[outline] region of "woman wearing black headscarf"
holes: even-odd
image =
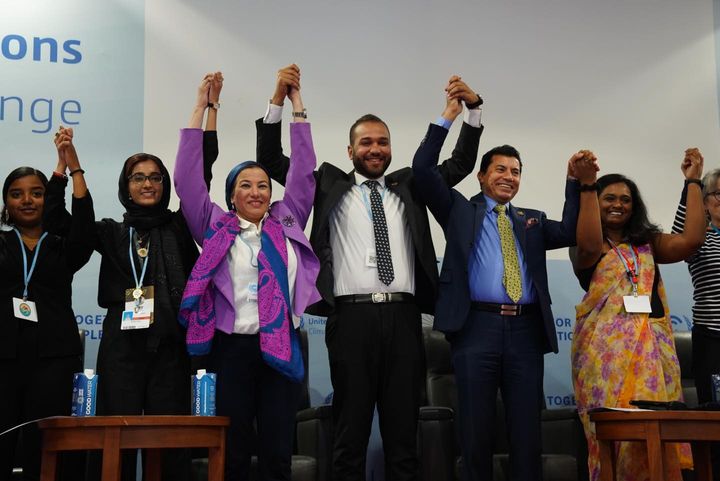
[[[176,317],[186,280],[198,255],[197,248],[188,230],[182,214],[168,210],[171,190],[171,177],[160,159],[152,154],[139,153],[127,158],[121,170],[118,183],[118,197],[125,210],[122,222],[106,219],[96,222],[93,237],[95,249],[102,255],[98,288],[98,304],[107,309],[97,361],[97,371],[99,375],[97,415],[189,414],[190,362],[185,347],[185,334]],[[169,452],[163,460],[163,479],[181,480],[189,477],[189,457],[179,452]],[[210,109],[208,127],[213,128],[223,78],[219,73],[206,76],[202,81],[211,85],[208,105]],[[73,132],[61,128],[59,135],[69,141],[68,167],[73,175],[84,176],[71,142]],[[55,216],[64,196],[61,186],[49,185],[46,214]],[[214,132],[207,132],[204,138],[206,171],[217,156],[217,139]],[[123,480],[134,479],[135,453],[125,453],[123,460]]]

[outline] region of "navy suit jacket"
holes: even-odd
[[[448,133],[447,129],[435,125],[431,125],[413,160],[413,169],[415,180],[427,206],[444,231],[446,239],[446,247],[439,280],[438,297],[435,310],[434,328],[447,334],[455,333],[461,330],[468,317],[471,308],[469,269],[470,256],[480,235],[486,210],[486,203],[483,194],[477,194],[468,200],[456,190],[449,188],[439,175],[437,164],[441,148]],[[529,275],[536,291],[545,329],[545,352],[558,352],[558,346],[548,284],[546,265],[546,250],[574,245],[579,203],[579,184],[575,181],[567,181],[565,191],[565,203],[561,222],[547,219],[545,213],[539,210],[520,208],[511,205],[509,213],[513,223],[514,233],[523,253]]]

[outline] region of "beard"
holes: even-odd
[[[376,179],[384,175],[391,162],[391,156],[366,156],[362,158],[353,154],[352,160],[355,171],[369,179]],[[374,160],[377,159],[383,161],[381,165],[369,165],[364,161],[369,160]]]

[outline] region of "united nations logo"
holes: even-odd
[[[32,311],[29,305],[28,304],[23,302],[24,303],[20,303],[18,307],[20,312],[23,316],[27,317],[31,315]]]
[[[285,226],[288,227],[292,227],[294,226],[296,222],[293,216],[291,215],[286,215],[281,219],[281,223]]]

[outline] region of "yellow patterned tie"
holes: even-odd
[[[493,208],[498,215],[497,225],[499,233],[504,266],[503,284],[508,295],[513,302],[517,303],[522,295],[522,286],[519,263],[517,254],[514,234],[508,217],[506,213],[506,206],[498,204]]]

